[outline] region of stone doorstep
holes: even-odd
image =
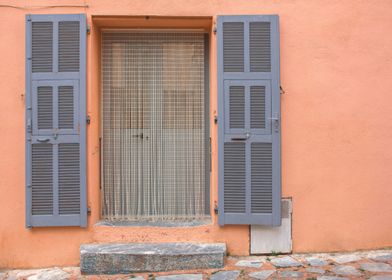
[[[111,244],[85,244],[80,247],[80,264],[81,272],[85,274],[125,274],[141,272],[157,272],[162,271],[185,270],[220,268],[224,267],[224,258],[226,255],[226,245],[223,243],[127,243],[123,244],[115,243]]]
[[[345,264],[340,264],[336,262],[329,262],[321,263],[320,260],[329,260],[331,255],[327,253],[282,255],[272,257],[256,256],[228,257],[223,268],[197,269],[191,269],[187,271],[172,270],[159,273],[152,272],[126,273],[131,275],[115,275],[109,276],[106,274],[90,276],[86,276],[80,275],[80,267],[65,267],[61,268],[57,267],[23,270],[19,269],[0,271],[0,279],[15,280],[38,280],[105,279],[150,280],[154,279],[159,280],[200,280],[204,279],[219,280],[229,280],[252,279],[266,280],[279,279],[306,279],[329,280],[368,279],[373,280],[392,280],[392,249],[388,250],[358,251],[349,254],[361,256],[358,261],[351,261],[353,258],[340,259],[340,261],[350,261]],[[179,246],[173,246],[178,250],[176,254],[181,251],[180,248],[189,250],[192,246],[197,245],[204,247],[198,252],[202,254],[206,253],[205,246],[215,245],[217,244],[191,244],[187,248]],[[106,244],[111,246],[101,249],[101,252],[110,251],[115,244]],[[333,256],[342,256],[347,257],[348,253],[334,253]],[[159,252],[167,254],[162,248]],[[271,261],[275,259],[275,266]],[[124,251],[124,255],[130,253]],[[91,252],[97,252],[97,247],[96,249]],[[380,259],[386,261],[381,263]],[[165,254],[160,256],[164,258]],[[301,264],[299,267],[297,261]]]

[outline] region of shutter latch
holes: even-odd
[[[273,122],[273,126],[276,133],[277,132],[279,131],[279,126],[280,126],[279,122],[280,122],[279,114],[275,113],[274,116],[275,117],[268,118]]]
[[[87,115],[86,118],[86,123],[89,124],[90,124],[91,120],[89,115]]]
[[[217,124],[218,122],[218,117],[216,114],[214,117],[214,123]]]

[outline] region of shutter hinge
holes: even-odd
[[[27,132],[30,133],[32,132],[32,123],[31,118],[28,118],[27,121]]]
[[[214,213],[217,214],[219,213],[219,210],[217,205],[215,205],[214,209]]]
[[[212,153],[211,143],[212,141],[210,136],[209,138],[209,170],[211,173],[212,169],[212,157],[211,153]]]
[[[89,36],[91,29],[89,25],[87,25],[86,31]]]
[[[285,91],[281,85],[280,86],[280,94],[285,94]]]
[[[87,208],[87,215],[91,215],[91,208],[89,205]]]
[[[91,120],[89,115],[87,115],[86,119],[86,123],[89,124],[90,124]]]
[[[214,123],[217,124],[218,122],[218,117],[216,114],[214,117]]]

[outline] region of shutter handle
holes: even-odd
[[[49,142],[50,139],[48,138],[38,138],[37,141],[40,142]]]
[[[231,140],[234,141],[243,141],[247,140],[250,136],[249,132],[248,134],[247,132],[244,137],[232,137]]]

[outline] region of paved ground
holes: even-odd
[[[99,276],[81,275],[78,267],[51,268],[31,270],[9,270],[0,272],[0,279],[15,280],[23,279],[32,280],[50,280],[83,279],[89,280],[98,279],[109,279],[118,280],[123,279],[144,280],[194,280],[209,279],[213,280],[258,279],[281,279],[334,280],[357,279],[386,280],[392,280],[392,249],[390,250],[364,251],[344,254],[301,254],[266,256],[238,257],[228,257],[226,261],[226,265],[223,269],[187,271],[164,273],[124,275]]]

